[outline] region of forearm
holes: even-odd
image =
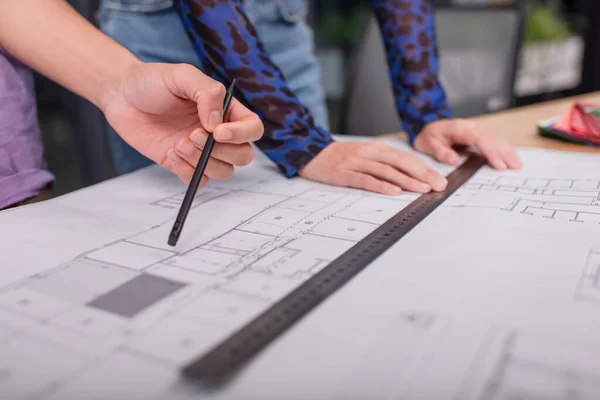
[[[371,0],[372,6],[377,17],[385,44],[387,55],[387,60],[394,91],[397,109],[402,121],[404,129],[412,141],[425,125],[431,122],[451,116],[444,90],[438,78],[438,62],[433,10],[428,0],[413,0],[397,2]]]
[[[33,69],[44,75],[102,108],[127,68],[139,60],[124,48],[105,35],[77,13],[74,9],[63,0],[3,0],[0,4],[0,46]]]
[[[331,134],[317,126],[310,112],[299,100],[291,90],[282,73],[265,50],[254,28],[246,15],[240,0],[234,0],[208,3],[197,0],[176,0],[175,5],[206,72],[217,80],[226,81],[236,77],[236,97],[260,117],[264,125],[264,135],[256,144],[271,160],[275,162],[286,176],[293,176],[309,162],[325,147],[332,142]]]

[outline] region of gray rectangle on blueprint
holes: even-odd
[[[88,306],[103,310],[111,313],[126,317],[132,317],[166,297],[172,294],[186,285],[185,283],[178,282],[146,273],[143,273],[88,303]]]

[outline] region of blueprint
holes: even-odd
[[[154,166],[44,203],[0,212],[0,399],[252,399],[311,398],[344,399],[369,397],[403,399],[600,399],[600,185],[600,163],[597,155],[578,155],[521,148],[525,166],[520,172],[504,172],[483,168],[419,226],[263,352],[226,387],[210,392],[182,379],[179,368],[203,354],[324,267],[419,196],[412,193],[386,196],[282,177],[261,153],[250,166],[238,169],[230,181],[214,182],[199,190],[177,247],[167,246],[167,238],[186,189],[170,172]],[[424,158],[429,164],[445,175],[454,169]]]

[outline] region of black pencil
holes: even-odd
[[[208,137],[193,175],[180,208],[179,212],[173,226],[168,239],[168,244],[171,246],[175,246],[181,234],[183,227],[185,221],[192,205],[192,204],[211,154],[215,141],[212,133],[209,133]],[[236,80],[234,79],[227,90],[223,107],[223,118],[225,118],[233,92]]]

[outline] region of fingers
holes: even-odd
[[[451,165],[455,165],[459,162],[459,157],[458,153],[446,144],[440,141],[432,141],[431,145],[432,149],[431,154],[436,159],[441,162]]]
[[[204,172],[207,177],[218,180],[227,180],[233,175],[234,169],[233,165],[212,157],[211,156]],[[176,154],[186,162],[193,169],[195,169],[200,157],[201,151],[197,148],[187,139],[183,139],[178,144],[176,148]]]
[[[171,149],[167,153],[167,155],[161,165],[169,170],[179,177],[186,185],[190,185],[189,184],[194,173],[194,168],[184,160],[176,154],[175,150]],[[200,183],[199,187],[203,187],[207,185],[208,181],[207,176],[203,176]]]
[[[380,142],[375,141],[367,143],[359,142],[335,142],[330,144],[303,168],[298,172],[301,177],[329,184],[351,187],[388,195],[398,195],[403,189],[418,193],[426,193],[431,191],[432,186],[428,183],[407,172],[411,172],[421,176],[430,174],[440,177],[437,173],[429,168],[421,159],[408,153],[394,149]],[[417,164],[417,168],[410,166],[410,163]]]
[[[215,128],[223,122],[222,110],[226,91],[225,87],[220,83],[206,75],[192,65],[182,64],[174,68],[169,68],[165,73],[165,81],[173,93],[178,96],[185,99],[191,100],[197,103],[198,114],[202,125],[208,132],[213,132]]]
[[[514,147],[506,139],[496,136],[483,134],[474,121],[462,119],[454,119],[452,120],[439,121],[429,124],[415,141],[415,147],[420,150],[433,156],[440,161],[453,165],[457,163],[459,158],[457,153],[451,148],[455,145],[463,145],[475,147],[485,156],[492,167],[500,170],[521,168],[522,163]]]
[[[338,178],[339,185],[365,190],[387,195],[398,195],[402,190],[397,186],[391,184],[378,179],[370,175],[353,171],[343,171]]]
[[[506,164],[509,169],[517,170],[521,168],[523,164],[522,161],[518,155],[516,149],[507,141],[502,141],[505,142],[500,145],[500,151]]]
[[[473,121],[461,119],[456,119],[448,121],[447,132],[452,144],[460,144],[468,146],[475,146],[481,134],[475,122]]]
[[[419,181],[426,184],[437,191],[444,191],[447,185],[447,180],[430,167],[422,160],[418,157],[412,154],[401,151],[382,144],[376,144],[376,148],[372,150],[371,157],[376,161],[389,165]]]
[[[252,160],[254,155],[254,151],[251,145],[247,143],[240,144],[222,143],[216,143],[211,153],[211,157],[215,158],[235,166],[247,166]],[[200,130],[196,130],[189,136],[197,151],[193,154],[185,153],[195,157],[196,161],[198,160],[207,140],[208,135]],[[197,163],[193,163],[194,166]]]
[[[479,142],[477,147],[488,161],[489,164],[494,168],[500,170],[506,170],[507,166],[498,148],[497,149],[493,140],[489,140],[489,138],[483,138]]]
[[[523,166],[523,162],[517,154],[515,150],[513,150],[506,154],[504,155],[509,169],[518,170]]]
[[[373,161],[367,160],[361,160],[360,164],[357,167],[359,168],[358,172],[362,172],[370,175],[390,183],[398,187],[399,188],[418,193],[427,193],[431,191],[431,186],[425,183],[419,181],[408,176],[394,168],[388,165]]]
[[[220,125],[215,129],[214,133],[215,141],[238,144],[252,142],[259,140],[262,136],[264,131],[264,127],[259,117],[248,109],[233,97],[225,119],[226,122]]]
[[[469,145],[478,148],[487,159],[490,165],[495,168],[500,170],[511,169],[518,169],[523,165],[514,147],[505,139],[499,136],[485,135],[478,129],[475,122],[467,120],[456,120],[452,123],[450,136],[455,143]]]
[[[506,140],[504,138],[492,136],[482,136],[477,145],[477,147],[488,160],[489,164],[494,168],[499,170],[512,169],[518,169],[523,165],[513,146]]]
[[[166,71],[168,85],[177,96],[196,102],[199,118],[203,128],[209,132],[213,132],[216,140],[220,142],[237,143],[254,142],[261,138],[264,130],[263,125],[259,117],[234,98],[231,100],[226,117],[222,115],[224,101],[227,89],[220,83],[206,75],[191,65],[183,64]]]
[[[440,162],[452,165],[456,165],[459,160],[459,156],[457,152],[451,148],[451,146],[442,140],[433,137],[431,138],[426,138],[421,141],[415,142],[415,146],[418,150],[430,155]]]

